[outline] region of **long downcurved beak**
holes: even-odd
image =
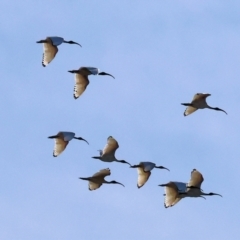
[[[109,74],[105,72],[101,72],[97,74],[100,75],[106,75],[110,76],[115,79],[115,77],[110,74]]]
[[[212,193],[212,195],[216,195],[222,197],[224,196],[221,195],[216,193]]]
[[[215,108],[215,110],[221,111],[225,113],[226,114],[228,113],[222,109],[218,108]]]
[[[65,41],[65,40],[62,42],[66,43],[80,45],[78,46],[82,47],[79,43],[72,41]]]
[[[89,145],[88,141],[80,137],[74,137],[74,139],[83,140],[84,141]]]
[[[124,187],[125,187],[122,183],[115,181],[115,183],[123,186]]]

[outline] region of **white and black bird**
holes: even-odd
[[[129,164],[130,166],[132,165],[124,160],[117,160],[115,156],[115,153],[116,151],[119,147],[118,142],[111,136],[109,136],[107,140],[107,144],[105,146],[103,150],[99,150],[100,152],[100,156],[95,156],[91,158],[102,160],[100,161],[107,162],[117,162]]]
[[[100,188],[103,183],[108,184],[119,184],[123,186],[124,186],[123,184],[116,181],[115,180],[111,181],[110,182],[105,180],[105,177],[111,175],[110,169],[108,167],[107,169],[103,169],[96,173],[91,177],[85,177],[87,178],[80,177],[79,179],[85,180],[89,181],[89,190],[95,190],[99,188]]]
[[[211,96],[211,94],[205,93],[198,93],[196,94],[195,94],[193,99],[191,103],[181,103],[182,105],[187,106],[187,107],[184,113],[184,116],[187,116],[199,109],[203,109],[206,108],[214,110],[221,111],[227,114],[225,111],[217,107],[214,108],[209,106],[206,101],[206,98],[209,96]]]
[[[191,173],[191,178],[189,182],[188,183],[180,182],[170,182],[166,184],[162,184],[158,186],[166,187],[165,188],[165,199],[164,204],[165,208],[171,207],[173,206],[183,198],[188,197],[200,197],[205,198],[202,196],[210,196],[217,195],[222,197],[222,195],[215,193],[212,192],[208,193],[204,193],[201,188],[201,185],[204,180],[204,179],[201,173],[195,169],[193,169]]]
[[[54,139],[55,139],[55,143],[53,152],[53,156],[56,157],[62,153],[65,149],[70,141],[73,139],[82,140],[89,144],[86,140],[81,137],[75,137],[75,133],[71,132],[61,131],[57,134],[52,136],[50,136],[47,138]]]
[[[37,43],[43,43],[43,51],[44,51],[43,55],[42,64],[44,67],[48,65],[54,58],[58,51],[58,47],[57,46],[63,43],[74,44],[81,46],[80,44],[73,41],[67,41],[65,40],[61,37],[47,37],[47,38],[43,40],[37,41]]]
[[[89,83],[88,75],[106,75],[110,76],[114,78],[112,75],[105,72],[99,72],[101,71],[97,68],[93,67],[81,67],[77,70],[71,70],[67,72],[74,73],[75,73],[75,78],[74,93],[73,95],[75,99],[79,98],[83,92],[84,92],[87,87]]]
[[[151,174],[151,170],[154,168],[163,169],[165,169],[169,171],[169,169],[162,166],[156,166],[156,164],[151,162],[141,162],[137,165],[133,165],[129,167],[132,168],[137,168],[138,176],[137,187],[140,188],[146,183],[149,178]]]

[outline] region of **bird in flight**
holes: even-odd
[[[82,140],[89,144],[86,140],[80,137],[75,137],[75,133],[71,132],[61,131],[57,134],[52,136],[50,136],[47,138],[54,139],[55,139],[55,143],[53,152],[53,156],[56,157],[62,153],[65,149],[70,141],[73,139]]]
[[[214,108],[209,106],[206,101],[206,98],[209,96],[211,96],[211,94],[210,94],[199,93],[195,94],[193,99],[191,103],[181,103],[182,105],[187,106],[187,107],[184,113],[184,116],[187,116],[199,109],[203,109],[206,108],[214,110],[221,111],[227,114],[225,111],[217,107]]]
[[[133,168],[137,168],[138,174],[138,176],[137,187],[140,188],[146,183],[149,178],[151,174],[151,170],[154,168],[163,169],[165,169],[169,171],[169,169],[162,166],[156,166],[156,164],[151,162],[141,162],[137,165],[133,165],[129,167]]]
[[[212,192],[208,193],[204,193],[201,188],[201,185],[204,180],[204,179],[201,173],[195,169],[193,169],[191,173],[191,177],[188,183],[180,182],[174,182],[172,181],[168,183],[159,185],[160,186],[165,187],[165,199],[164,204],[165,208],[171,207],[175,205],[177,203],[183,198],[188,197],[200,197],[205,198],[202,196],[210,196],[217,195],[222,197],[222,195],[215,193]]]
[[[119,147],[118,142],[111,136],[109,136],[107,140],[107,144],[105,146],[103,150],[99,150],[100,152],[100,156],[96,156],[91,158],[102,160],[100,161],[107,162],[117,162],[129,164],[130,166],[132,165],[124,160],[117,160],[115,156],[115,153],[116,151]]]
[[[110,182],[105,180],[105,177],[111,175],[110,169],[108,167],[107,169],[103,169],[96,173],[91,177],[84,178],[82,177],[78,178],[80,179],[89,181],[89,190],[95,190],[99,188],[100,188],[103,183],[108,184],[119,184],[123,186],[124,188],[124,185],[123,184],[116,181],[115,180],[111,181]]]
[[[73,95],[75,99],[79,98],[88,86],[89,82],[88,76],[91,75],[106,75],[110,76],[114,78],[112,75],[105,72],[99,72],[101,71],[97,68],[93,67],[81,67],[77,70],[71,70],[67,72],[74,73],[75,73],[75,78],[74,93]]]
[[[58,47],[57,46],[63,43],[73,44],[77,44],[77,45],[81,46],[80,44],[73,41],[67,41],[65,40],[61,37],[47,37],[47,38],[43,40],[37,41],[37,43],[43,43],[43,56],[42,63],[43,67],[47,66],[54,58],[56,55],[58,51]]]

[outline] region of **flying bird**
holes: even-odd
[[[55,144],[53,152],[53,156],[56,157],[62,153],[67,146],[70,140],[71,141],[73,139],[82,140],[89,144],[86,140],[80,137],[75,137],[75,133],[71,132],[67,132],[61,131],[56,135],[50,136],[47,138],[54,139],[55,139]]]
[[[100,161],[107,162],[117,162],[129,164],[130,166],[132,165],[124,160],[117,160],[115,157],[115,153],[116,151],[119,147],[118,142],[111,136],[109,136],[107,140],[107,144],[105,146],[103,150],[99,150],[100,152],[100,156],[96,156],[91,158],[102,160]]]
[[[114,78],[112,75],[105,72],[99,72],[101,71],[97,68],[91,67],[81,67],[77,70],[71,70],[67,72],[74,73],[75,73],[75,78],[74,93],[73,95],[75,99],[79,98],[83,92],[84,92],[87,87],[89,83],[88,75],[106,75],[110,76]]]
[[[199,109],[201,109],[208,108],[214,110],[221,111],[227,114],[225,111],[217,107],[214,108],[209,106],[206,101],[206,98],[209,96],[211,96],[211,94],[210,94],[199,93],[195,94],[193,99],[191,103],[181,103],[182,105],[187,106],[187,107],[184,113],[184,116],[187,116]]]
[[[138,178],[137,187],[140,188],[146,183],[149,178],[151,174],[151,170],[154,168],[163,169],[165,169],[169,171],[169,169],[162,166],[156,166],[156,164],[151,162],[141,162],[137,165],[133,165],[129,167],[133,168],[137,168],[138,174]]]
[[[103,169],[96,173],[91,177],[84,178],[80,177],[79,179],[85,180],[89,181],[89,190],[95,190],[99,188],[100,188],[103,183],[110,184],[119,184],[123,186],[124,188],[124,185],[114,180],[109,182],[104,179],[107,176],[111,175],[110,169],[108,167],[107,169]]]
[[[204,179],[201,173],[195,169],[193,169],[191,173],[191,178],[189,182],[188,183],[180,182],[170,182],[166,184],[162,184],[158,186],[166,187],[165,188],[165,199],[164,204],[165,208],[171,207],[173,206],[183,198],[188,197],[200,197],[205,198],[202,196],[210,196],[217,195],[222,197],[222,195],[215,193],[212,192],[208,193],[204,193],[201,188],[201,185],[204,180]]]
[[[43,52],[44,50],[42,62],[43,67],[47,66],[54,58],[58,51],[58,50],[57,46],[63,43],[73,44],[77,44],[77,45],[81,46],[80,44],[73,41],[66,41],[61,37],[47,37],[47,38],[43,40],[37,41],[37,43],[43,43]]]

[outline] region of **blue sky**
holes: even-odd
[[[1,72],[1,134],[0,168],[1,178],[0,211],[1,239],[11,240],[120,239],[201,239],[222,240],[239,238],[239,192],[235,185],[240,173],[239,123],[240,119],[238,103],[239,99],[240,51],[240,3],[236,1],[136,1],[57,1],[27,1],[17,2],[2,0],[0,4]],[[202,187],[205,192],[216,192],[222,194],[224,198],[214,197],[181,200],[175,207],[164,209],[163,188],[156,186],[172,180],[187,182],[194,167],[205,177]],[[135,164],[146,160],[169,168],[171,172],[154,169],[148,182],[141,189],[137,189],[137,171],[124,164],[113,163],[107,164],[91,158],[106,144],[106,138],[111,135],[118,140],[120,147],[116,153],[116,157]],[[87,89],[79,99],[73,100],[74,76],[67,72],[82,66],[92,66],[114,75],[116,79],[100,76],[89,76],[90,83]],[[48,36],[60,36],[77,42],[84,46],[61,44],[56,58],[45,68],[41,67],[42,45],[35,42]],[[187,117],[182,116],[185,109],[180,103],[190,101],[196,92],[205,92],[213,94],[207,100],[210,106],[223,108],[229,115],[217,111],[200,110]],[[61,131],[73,131],[89,141],[90,145],[73,140],[59,157],[53,158],[52,154],[54,141],[46,138]],[[112,174],[106,180],[115,180],[125,184],[125,189],[119,185],[104,185],[96,191],[88,191],[87,182],[79,180],[78,177],[87,177],[108,166]]]

